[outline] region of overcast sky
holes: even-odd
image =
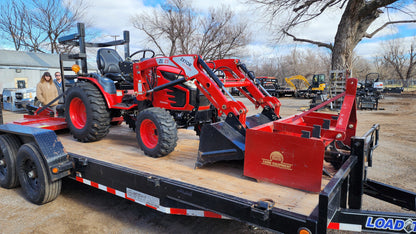
[[[121,0],[117,1],[111,0],[89,0],[90,7],[88,16],[96,28],[103,31],[103,35],[122,35],[122,30],[130,30],[131,36],[133,38],[132,43],[140,48],[143,40],[143,33],[132,27],[130,20],[132,16],[141,11],[149,11],[160,6],[160,0]],[[253,38],[252,42],[247,49],[252,56],[275,56],[289,51],[293,47],[293,42],[289,39],[285,41],[277,43],[273,43],[273,38],[270,33],[264,18],[264,14],[252,5],[246,4],[239,0],[194,0],[192,3],[194,7],[205,11],[213,7],[229,7],[242,17],[249,20]],[[332,42],[342,13],[341,9],[325,13],[325,14],[301,28],[297,28],[294,34],[299,37],[326,42]],[[365,57],[375,56],[380,49],[380,41],[396,38],[403,38],[410,43],[411,37],[416,36],[416,28],[415,24],[403,24],[388,27],[381,31],[373,39],[365,39],[356,47],[356,54]],[[394,20],[409,18],[400,12],[389,14],[383,14],[370,28],[370,32],[384,23],[387,17]],[[416,5],[414,1],[409,1],[411,5],[409,8],[416,10]],[[299,47],[312,47],[304,43],[297,46]]]
[[[143,44],[144,34],[138,30],[132,27],[131,17],[140,12],[145,11],[150,11],[160,8],[161,0],[90,0],[85,1],[89,6],[87,16],[93,27],[102,33],[100,34],[109,40],[114,39],[114,35],[122,36],[122,30],[130,30],[132,51],[136,49],[142,49],[147,46]],[[253,35],[252,42],[247,48],[248,55],[255,57],[262,57],[267,58],[281,55],[286,53],[292,49],[294,45],[293,41],[289,37],[286,41],[274,42],[263,13],[252,5],[244,3],[245,0],[192,0],[192,7],[205,11],[213,7],[229,7],[236,12],[239,17],[249,21],[250,29]],[[327,11],[323,15],[303,27],[297,28],[292,33],[299,37],[329,43],[333,41],[340,18],[342,14],[342,10]],[[416,24],[401,24],[387,27],[371,39],[364,39],[357,47],[355,52],[359,55],[368,58],[376,55],[380,50],[380,42],[394,38],[404,38],[405,42],[410,43],[413,36],[416,36]],[[409,17],[400,12],[388,14],[382,14],[370,28],[370,32],[384,23],[388,16],[391,20],[408,19]],[[401,1],[410,3],[409,8],[416,12],[416,1],[406,0]],[[317,49],[318,47],[303,43],[297,45],[297,48],[310,48]],[[279,16],[279,20],[284,21],[284,16]],[[77,1],[75,0],[63,0],[66,1]],[[6,47],[0,46],[1,49]]]

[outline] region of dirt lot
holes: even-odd
[[[0,189],[0,213],[0,233],[156,233],[263,233],[267,232],[236,221],[168,215],[150,209],[112,195],[69,180],[65,180],[61,194],[55,201],[42,206],[34,205],[25,200],[20,188],[10,190]],[[380,106],[384,110],[372,111],[358,111],[358,130],[357,135],[362,135],[375,123],[379,123],[381,127],[380,140],[381,144],[374,154],[373,166],[369,171],[369,178],[416,192],[416,175],[414,171],[416,167],[416,139],[414,135],[416,127],[416,94],[397,96],[388,96],[381,100]],[[304,107],[308,107],[308,100],[285,98],[281,98],[282,106],[280,114],[284,117],[297,113]],[[392,211],[403,212],[400,208],[366,197],[364,201],[364,209]],[[13,115],[5,112],[5,122],[9,122],[15,118],[20,118],[22,115]]]

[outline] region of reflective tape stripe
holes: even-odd
[[[339,230],[339,223],[335,223],[331,222],[328,226],[327,228],[330,229]]]
[[[201,210],[186,209],[172,208],[168,207],[160,206],[159,199],[150,195],[139,192],[128,188],[131,192],[137,194],[137,196],[134,196],[136,199],[129,197],[126,193],[106,186],[80,177],[76,176],[76,181],[80,182],[87,185],[97,188],[104,191],[118,196],[134,202],[164,213],[171,214],[191,216],[204,217],[217,218],[224,219],[228,219],[228,218],[219,214],[213,212]],[[151,201],[152,204],[147,203]]]
[[[328,226],[327,228],[330,229],[341,230],[348,231],[352,231],[361,232],[362,230],[362,226],[360,225],[355,224],[341,223],[335,223],[331,222]]]

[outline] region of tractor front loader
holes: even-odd
[[[235,88],[254,104],[256,108],[263,107],[262,113],[247,117],[240,115],[239,119],[235,113],[226,113],[226,117],[225,121],[215,123],[205,126],[201,134],[198,156],[196,167],[201,167],[208,164],[224,160],[244,160],[246,129],[252,128],[256,126],[276,120],[280,118],[280,102],[276,97],[272,97],[256,80],[254,74],[248,70],[246,66],[239,60],[235,59],[224,59],[212,61],[207,63],[209,67],[215,73],[210,75],[215,80],[219,79],[219,86],[224,88],[226,94],[226,88]],[[231,99],[236,102],[234,98],[228,94]],[[218,107],[221,108],[220,104]]]
[[[269,95],[265,96],[254,84],[254,77],[240,61],[234,59],[214,61],[206,64],[199,55],[180,55],[178,56],[152,58],[142,62],[133,64],[134,84],[136,97],[139,102],[152,103],[153,106],[157,106],[169,110],[172,114],[173,110],[169,103],[172,99],[177,98],[172,91],[173,88],[181,84],[194,84],[203,95],[207,98],[214,108],[217,116],[211,116],[216,120],[202,126],[200,133],[200,141],[198,158],[196,163],[196,167],[201,167],[206,164],[224,160],[240,160],[244,159],[245,144],[245,133],[247,128],[251,128],[280,118],[279,113],[280,103],[278,99]],[[247,117],[247,108],[243,103],[234,99],[227,91],[227,87],[237,87],[255,104],[257,108],[261,106],[263,109],[262,113],[253,116]],[[176,69],[175,73],[177,78],[169,82],[161,84],[157,86],[153,85],[154,79],[153,70],[162,68],[167,69]],[[224,74],[222,80],[214,73],[222,71]],[[139,121],[136,128],[142,129]]]

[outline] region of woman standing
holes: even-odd
[[[58,96],[58,91],[49,72],[45,72],[42,76],[40,81],[37,85],[36,93],[37,99],[41,102],[42,106],[44,106],[49,103]],[[56,101],[50,104],[50,108],[55,112],[56,112],[56,105],[58,105],[58,100],[56,100]]]

